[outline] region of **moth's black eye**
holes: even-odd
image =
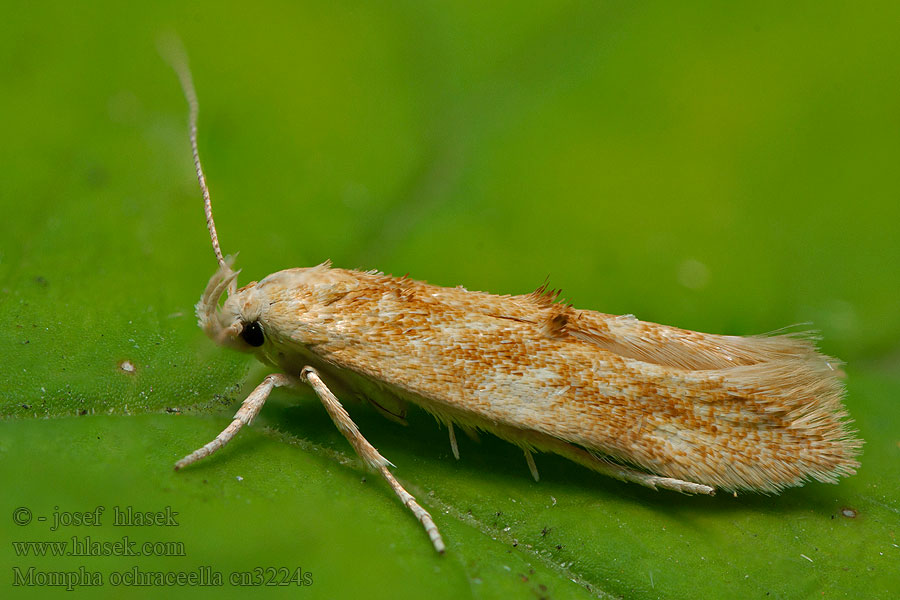
[[[264,336],[260,324],[256,321],[244,325],[240,335],[250,346],[258,347],[264,344]]]

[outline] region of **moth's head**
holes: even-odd
[[[260,311],[259,304],[256,298],[257,282],[253,282],[237,290],[235,282],[239,271],[232,270],[233,258],[228,256],[225,262],[211,278],[200,300],[195,307],[199,325],[210,338],[220,345],[246,352],[255,352],[265,341],[262,329],[258,321]],[[220,299],[227,290],[228,295],[223,305],[219,308]]]

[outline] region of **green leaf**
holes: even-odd
[[[898,60],[897,4],[815,6],[591,3],[347,4],[267,3],[228,11],[219,5],[90,3],[71,10],[47,4],[11,10],[0,26],[0,114],[5,115],[0,178],[0,557],[4,597],[59,596],[48,572],[100,573],[93,596],[216,595],[266,589],[257,578],[312,577],[296,592],[317,597],[490,598],[898,597],[900,505],[900,346],[900,227],[894,66]],[[217,348],[197,329],[192,307],[215,268],[190,161],[185,106],[175,76],[154,50],[157,36],[172,28],[185,39],[200,95],[200,142],[224,251],[238,256],[242,284],[279,269],[324,261],[501,293],[527,293],[549,278],[577,306],[707,331],[749,335],[809,321],[823,334],[823,351],[847,361],[848,409],[866,443],[859,473],[836,486],[813,484],[775,496],[686,497],[605,479],[554,456],[537,456],[541,482],[533,482],[519,450],[490,436],[460,440],[461,461],[453,460],[444,429],[419,410],[403,428],[350,398],[341,398],[367,438],[397,467],[396,475],[434,516],[449,550],[436,556],[420,526],[377,477],[366,473],[313,394],[275,392],[256,422],[216,455],[175,474],[172,463],[214,437],[266,371],[246,357]],[[25,556],[23,542],[72,542],[172,542],[178,556]],[[113,585],[136,570],[141,578],[167,573],[222,574],[222,586]],[[177,525],[114,526],[115,510],[177,512]],[[101,525],[53,525],[53,518],[80,519],[102,507]]]

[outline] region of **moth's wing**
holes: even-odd
[[[574,339],[623,358],[610,377],[620,376],[613,386],[626,401],[636,424],[621,424],[618,435],[608,434],[597,443],[613,445],[609,454],[657,473],[727,489],[749,489],[772,491],[798,484],[809,478],[830,482],[850,473],[859,465],[855,458],[861,444],[850,428],[842,402],[844,392],[837,361],[818,353],[810,336],[786,335],[743,337],[706,334],[641,321],[631,316],[613,316],[556,305],[548,307],[542,333],[558,339]],[[595,411],[603,411],[604,402],[597,402]],[[581,443],[594,451],[592,443]]]
[[[738,336],[707,334],[639,320],[632,315],[616,316],[585,310],[576,310],[566,306],[556,305],[555,314],[549,315],[545,331],[550,335],[570,336],[621,356],[655,364],[693,370],[726,369],[732,367],[784,361],[823,362],[836,369],[841,364],[838,360],[819,354],[814,344],[815,336],[807,332],[776,335]]]

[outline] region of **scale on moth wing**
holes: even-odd
[[[212,243],[219,265],[196,307],[200,327],[218,344],[251,354],[280,371],[267,376],[243,403],[230,425],[215,439],[176,463],[178,470],[218,450],[257,415],[273,388],[312,386],[334,422],[370,470],[378,471],[423,525],[438,553],[445,545],[431,517],[395,479],[388,467],[392,465],[364,438],[329,387],[358,391],[387,417],[403,421],[407,403],[416,403],[448,426],[453,455],[459,457],[453,425],[468,431],[486,430],[521,447],[533,477],[539,479],[532,451],[552,452],[617,479],[687,493],[714,494],[715,490],[774,492],[812,480],[832,483],[855,472],[862,441],[855,436],[843,406],[840,362],[819,353],[809,335],[795,334],[745,337],[706,334],[580,309],[562,303],[543,286],[529,295],[505,296],[434,286],[414,280],[321,265],[280,271],[238,289],[231,259],[222,256],[196,140],[197,100],[184,53],[169,51],[190,105],[190,139]]]

